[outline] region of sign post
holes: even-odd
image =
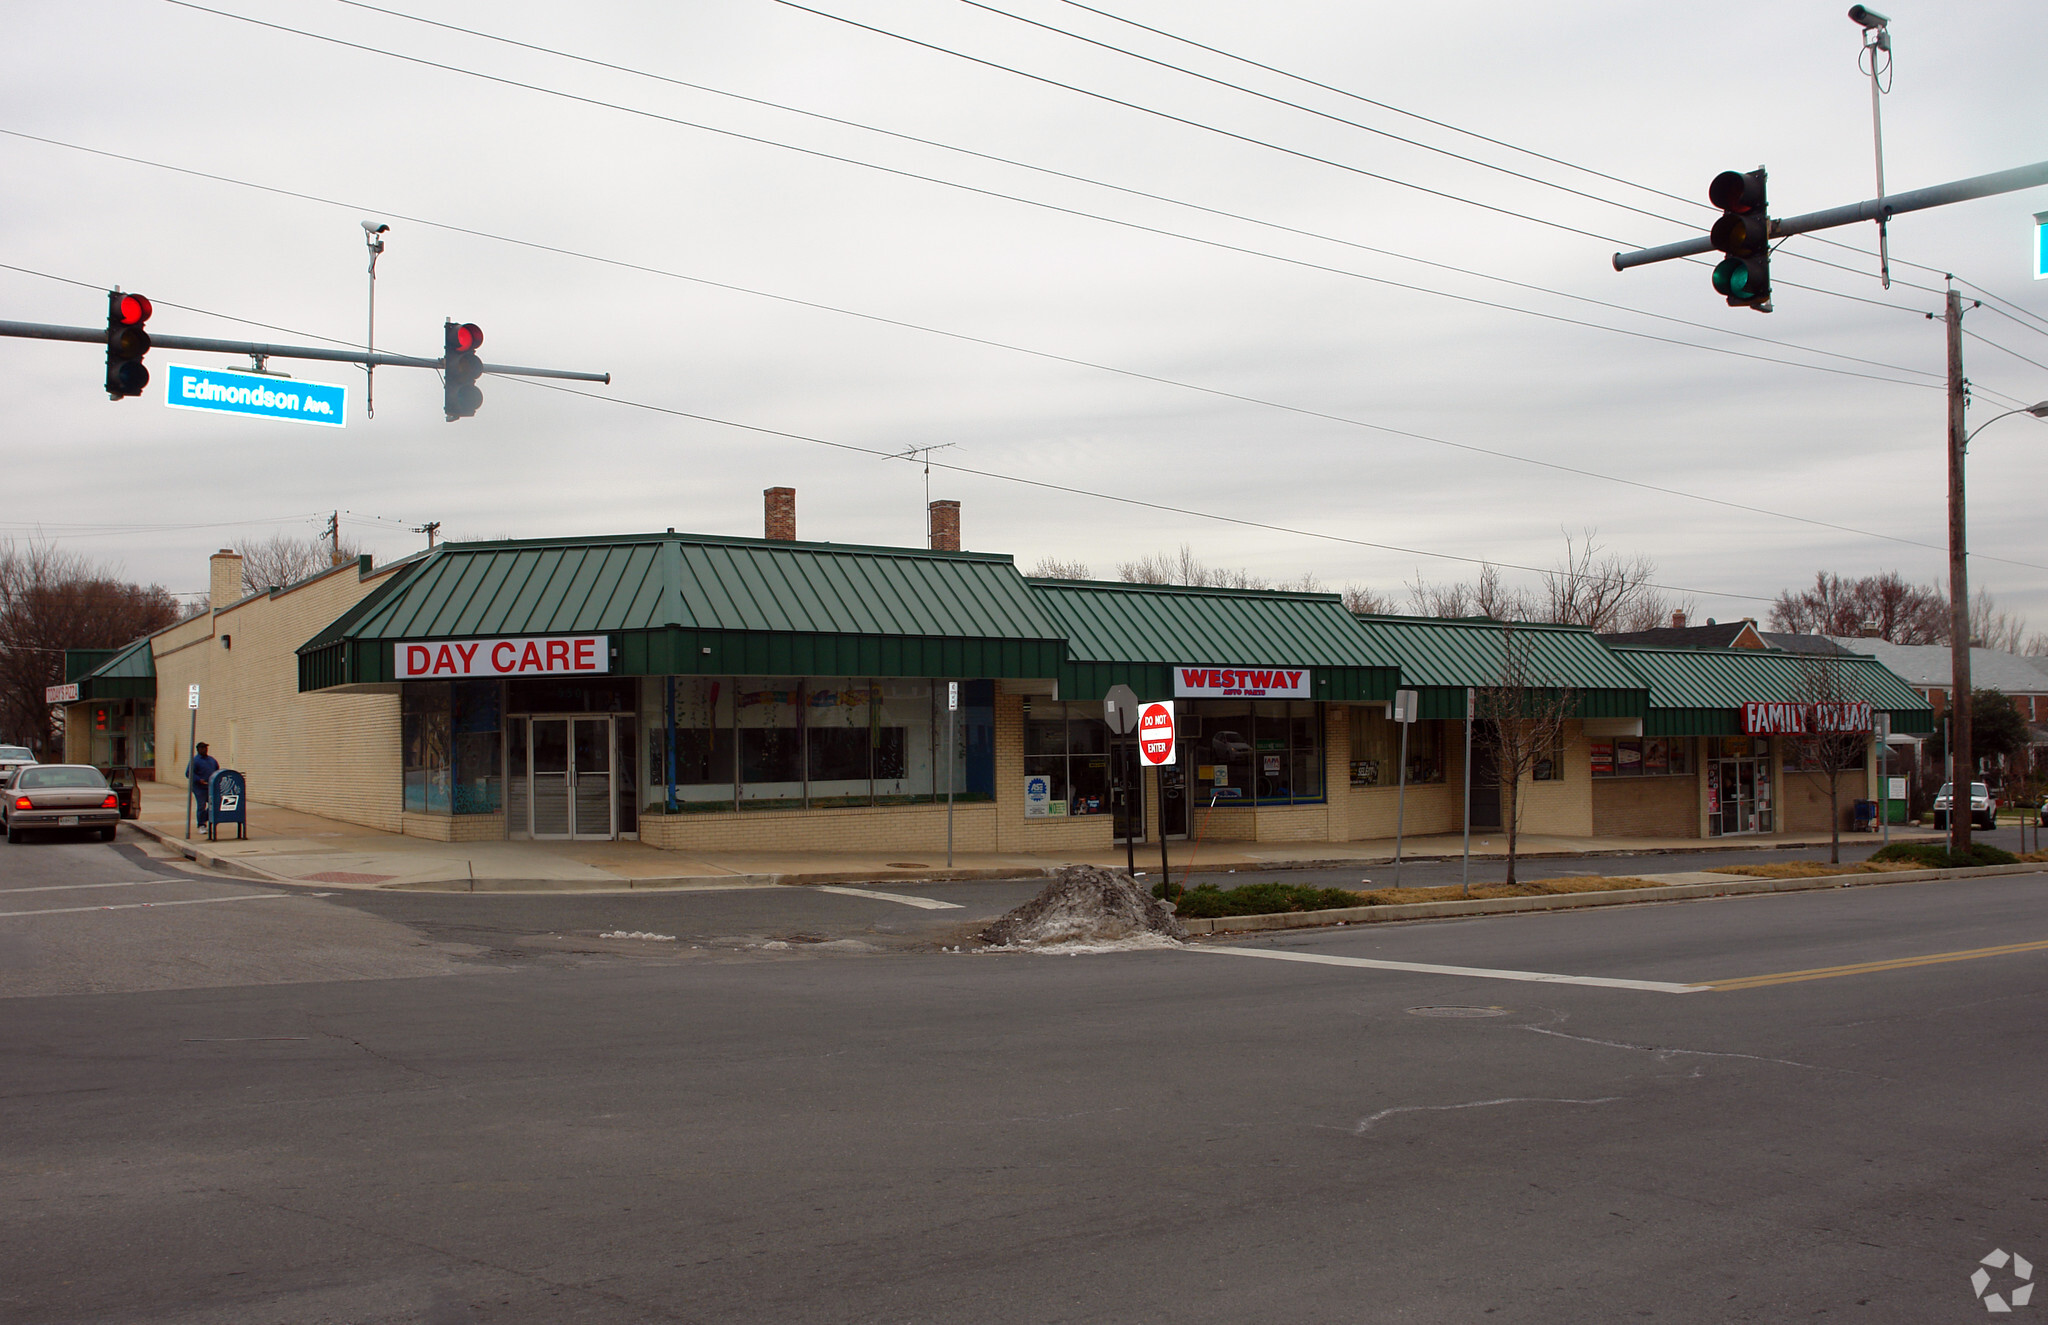
[[[188,739],[188,764],[184,777],[187,805],[185,836],[189,842],[192,833],[193,819],[193,801],[190,772],[191,760],[196,759],[196,718],[200,703],[200,684],[193,683],[188,686],[188,708],[190,712],[190,727]]]
[[[1140,711],[1138,722],[1138,743],[1141,762],[1156,769],[1155,786],[1161,810],[1160,837],[1163,882],[1170,878],[1166,827],[1163,817],[1165,798],[1164,771],[1176,758],[1176,726],[1173,700],[1147,702]]]
[[[1139,703],[1134,691],[1127,685],[1116,685],[1106,693],[1104,701],[1104,720],[1113,736],[1129,736],[1136,730],[1139,716]],[[1121,800],[1125,823],[1125,836],[1127,851],[1127,873],[1135,879],[1135,842],[1132,793],[1132,779],[1119,775],[1116,793]],[[1119,759],[1116,765],[1121,774],[1125,765]]]
[[[1402,852],[1405,820],[1405,774],[1409,731],[1416,718],[1418,707],[1418,692],[1411,689],[1397,690],[1391,709],[1392,720],[1401,726],[1401,731],[1397,802],[1397,841],[1394,862],[1394,887],[1398,889],[1401,885]]]
[[[1461,895],[1469,898],[1472,766],[1472,747],[1473,723],[1476,710],[1476,690],[1468,686],[1464,738],[1463,818],[1464,822],[1463,839],[1463,863],[1461,883]]]
[[[1879,713],[1873,716],[1873,738],[1880,755],[1880,787],[1879,816],[1882,827],[1882,845],[1889,847],[1889,804],[1890,800],[1889,745],[1891,714]]]
[[[954,779],[955,755],[955,724],[959,701],[959,681],[949,681],[948,686],[947,760],[947,869],[953,868],[954,848]]]

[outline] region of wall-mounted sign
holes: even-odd
[[[2034,274],[2035,279],[2048,279],[2048,212],[2035,214],[2034,218],[2036,223]]]
[[[394,674],[401,679],[578,674],[601,674],[609,671],[608,637],[604,635],[467,640],[394,644]]]
[[[80,687],[77,682],[46,687],[45,694],[46,703],[65,703],[77,701],[80,697]]]
[[[1232,667],[1198,667],[1182,666],[1174,668],[1174,694],[1176,698],[1211,698],[1234,697],[1311,699],[1310,669],[1287,669]]]
[[[1025,777],[1024,794],[1024,812],[1026,818],[1051,817],[1050,777],[1042,775],[1033,775]]]
[[[1744,732],[1751,734],[1863,733],[1872,731],[1873,708],[1869,703],[1845,702],[1810,703],[1788,702],[1747,702],[1742,707]]]
[[[298,381],[263,374],[169,365],[164,401],[170,407],[284,420],[338,427],[345,427],[347,387],[341,385]]]

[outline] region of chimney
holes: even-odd
[[[765,538],[771,540],[794,541],[796,537],[795,490],[789,487],[772,487],[764,491],[765,519]]]
[[[1687,625],[1687,616],[1683,610],[1674,610],[1671,616],[1671,629],[1684,629]]]
[[[245,597],[243,582],[243,558],[231,549],[225,547],[210,557],[210,607],[217,612]]]
[[[929,545],[932,550],[959,551],[961,547],[960,534],[960,503],[956,500],[935,500],[930,503],[928,514]]]

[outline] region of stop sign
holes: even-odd
[[[1140,711],[1138,726],[1138,743],[1142,761],[1149,766],[1165,766],[1174,762],[1176,738],[1173,701],[1158,701],[1145,704]]]

